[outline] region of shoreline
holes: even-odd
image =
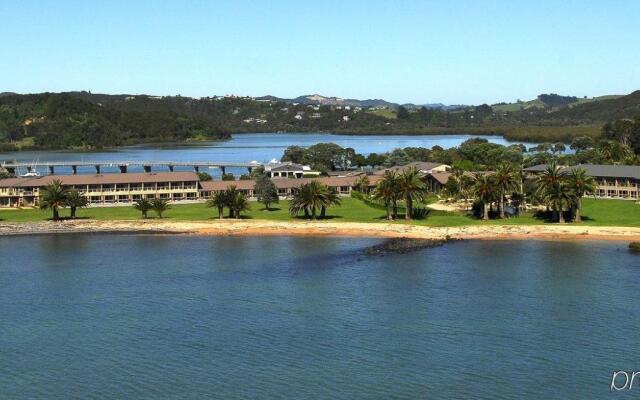
[[[320,237],[324,236],[347,237],[435,239],[480,240],[547,240],[578,241],[592,240],[599,241],[640,241],[640,227],[587,226],[566,224],[562,225],[481,225],[450,227],[430,227],[402,224],[310,221],[298,222],[291,221],[245,220],[178,221],[164,220],[115,220],[109,221],[87,220],[66,220],[58,222],[0,223],[0,236],[10,236],[79,233],[146,234],[172,234],[202,236],[297,236]]]

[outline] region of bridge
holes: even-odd
[[[144,161],[129,160],[125,161],[72,161],[34,162],[30,163],[22,162],[1,162],[0,166],[14,175],[18,169],[25,169],[30,172],[39,168],[47,168],[50,174],[54,174],[56,167],[70,167],[73,174],[77,174],[78,167],[91,167],[95,168],[97,174],[100,174],[101,168],[105,166],[112,167],[118,167],[121,173],[127,173],[129,166],[142,166],[145,172],[151,172],[152,168],[164,167],[169,169],[169,171],[173,171],[175,167],[192,167],[196,173],[201,167],[208,168],[218,168],[224,174],[227,167],[247,168],[250,173],[254,167],[264,166],[262,163],[252,162],[248,163],[228,162],[194,161]]]

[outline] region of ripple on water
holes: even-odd
[[[317,238],[221,238],[94,235],[89,236],[0,238],[0,254],[12,254],[0,259],[0,398],[66,399],[70,392],[81,398],[391,398],[592,398],[607,393],[611,368],[637,369],[639,346],[630,346],[640,327],[640,316],[635,303],[640,281],[637,260],[615,243],[591,244],[539,242],[463,242],[410,253],[366,258],[361,250],[379,241],[372,240]]]

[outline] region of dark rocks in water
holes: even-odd
[[[633,253],[638,254],[640,255],[640,242],[631,242],[628,247],[629,251]]]
[[[421,239],[399,238],[385,240],[383,243],[369,247],[364,250],[365,254],[370,255],[378,255],[398,253],[406,253],[423,249],[428,248],[438,247],[443,245],[452,239]]]

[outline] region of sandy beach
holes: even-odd
[[[250,220],[173,221],[169,220],[125,220],[119,221],[68,220],[57,222],[15,223],[0,223],[0,236],[60,233],[98,233],[102,232],[127,233],[154,233],[200,235],[244,236],[285,235],[308,236],[333,236],[440,239],[519,240],[533,239],[556,240],[615,240],[636,241],[640,240],[640,228],[626,227],[610,227],[564,224],[524,226],[500,225],[445,227],[430,227],[398,224],[376,223],[280,221]]]

